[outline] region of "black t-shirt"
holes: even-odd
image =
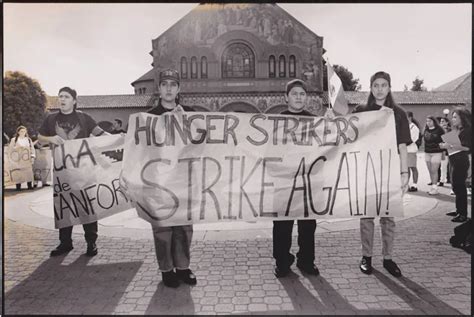
[[[408,144],[412,143],[410,131],[409,122],[407,115],[404,109],[396,105],[391,109],[394,111],[395,123],[396,135],[397,145],[404,144],[408,145]],[[351,113],[357,113],[361,112],[370,111],[380,110],[382,106],[373,103],[372,105],[360,105],[355,108]]]
[[[300,112],[292,112],[288,110],[284,110],[286,111],[281,112],[281,114],[288,115],[305,116],[315,116],[315,115],[305,110],[303,110]]]
[[[97,124],[91,116],[85,113],[76,110],[69,114],[57,113],[53,113],[48,115],[43,122],[39,130],[39,133],[44,136],[51,136],[58,135],[66,140],[85,138],[89,137]]]
[[[425,152],[428,153],[440,153],[444,151],[445,150],[440,148],[439,143],[440,143],[444,142],[441,137],[445,132],[444,131],[441,127],[436,127],[432,129],[425,128],[423,135],[425,146]]]
[[[469,152],[470,153],[472,149],[472,130],[469,126],[468,128],[462,128],[459,133],[459,138],[462,146],[468,147],[469,149],[468,153]]]
[[[166,112],[168,112],[172,111],[172,109],[168,109],[162,106],[161,102],[159,105],[147,111],[147,113],[158,115],[160,115]],[[188,106],[185,106],[181,105],[181,106],[185,112],[194,112],[194,109]]]

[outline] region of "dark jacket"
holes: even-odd
[[[444,151],[444,150],[440,148],[439,143],[440,143],[444,142],[441,137],[445,132],[444,131],[441,127],[437,127],[433,129],[431,129],[425,128],[425,130],[423,134],[425,146],[424,149],[425,149],[425,153],[440,153]]]

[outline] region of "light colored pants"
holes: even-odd
[[[380,221],[382,240],[382,254],[384,259],[391,259],[393,250],[395,231],[395,222],[393,217],[380,217]],[[374,234],[374,218],[360,218],[360,229],[362,248],[362,255],[368,257],[372,257],[373,244]]]
[[[192,225],[165,227],[154,226],[152,225],[153,234],[154,238],[155,250],[159,268],[163,272],[167,272],[172,270],[175,268],[183,270],[189,268],[190,262],[190,247],[193,233],[193,229]]]
[[[448,157],[446,154],[444,161],[442,158],[441,163],[441,169],[440,182],[445,183],[447,183],[447,177],[448,165],[449,159],[448,161]]]

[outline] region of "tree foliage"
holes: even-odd
[[[354,79],[354,74],[345,67],[344,66],[335,64],[336,65],[332,65],[335,72],[341,80],[344,91],[358,91],[361,89],[361,85],[359,83],[359,79]],[[328,67],[324,66],[323,77],[323,88],[326,92],[327,90],[327,68]]]
[[[29,77],[24,73],[16,71],[7,71],[4,78],[3,121],[3,129],[10,137],[14,135],[18,126],[23,125],[27,127],[30,136],[36,135],[44,117],[47,102],[46,95],[37,81]]]
[[[427,88],[423,87],[424,80],[419,78],[418,75],[415,80],[412,82],[413,84],[410,90],[413,91],[427,91]]]

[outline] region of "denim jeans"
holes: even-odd
[[[190,248],[193,232],[193,226],[191,225],[166,227],[156,226],[152,226],[154,240],[155,250],[159,268],[163,272],[167,272],[172,270],[175,268],[183,270],[189,268],[190,262]]]
[[[395,222],[393,217],[380,217],[379,223],[380,221],[382,240],[382,254],[384,259],[391,259],[393,250],[395,231]],[[362,255],[368,257],[372,256],[374,233],[374,218],[360,218],[360,229],[362,248]]]

